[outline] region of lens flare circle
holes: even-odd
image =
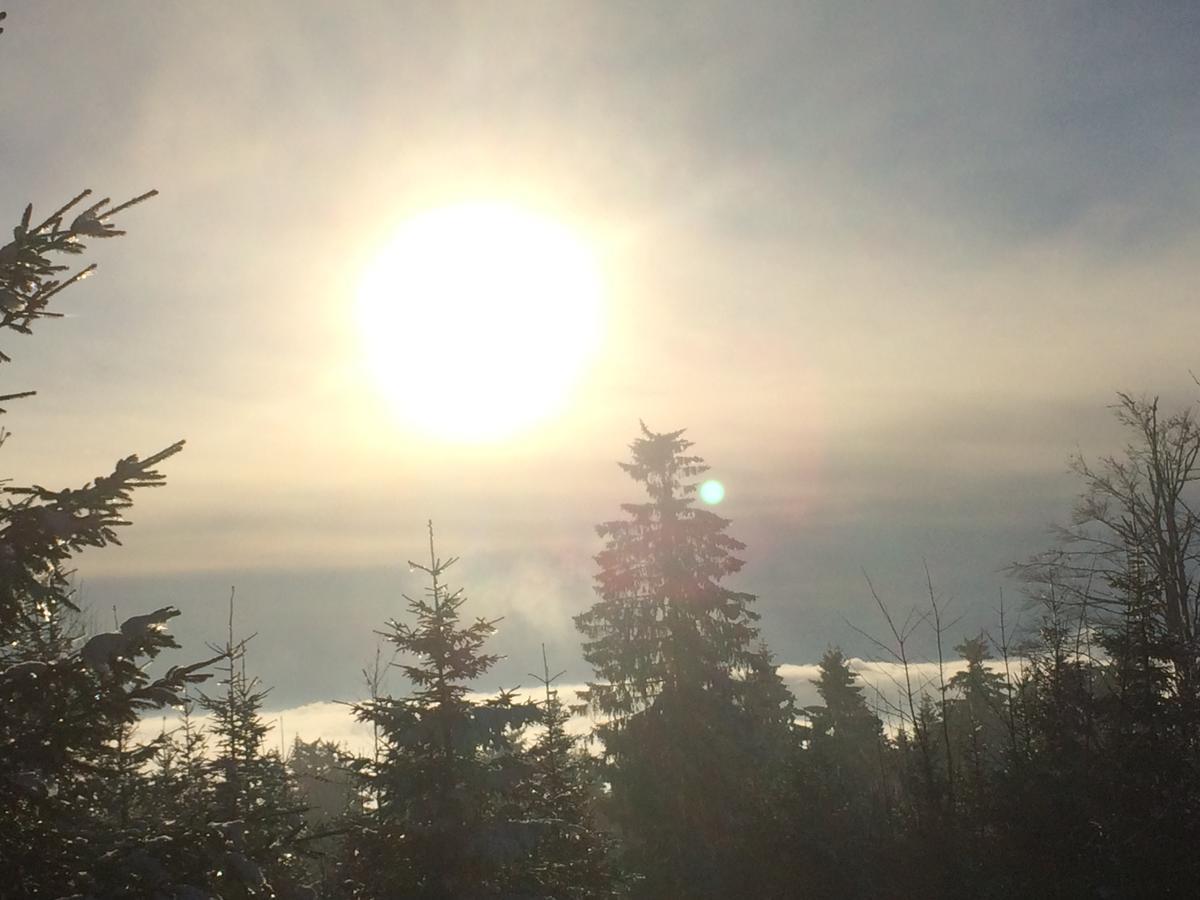
[[[722,502],[725,496],[725,487],[720,481],[714,480],[708,480],[700,485],[699,492],[700,499],[707,505],[716,505]]]
[[[599,344],[602,328],[602,281],[598,262],[588,247],[566,226],[518,207],[492,203],[472,203],[443,207],[420,214],[405,222],[364,273],[359,287],[357,313],[367,362],[381,391],[405,424],[441,438],[466,442],[491,440],[512,434],[561,409]]]

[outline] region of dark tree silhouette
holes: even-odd
[[[686,454],[691,444],[678,432],[654,433],[642,426],[642,435],[631,445],[632,460],[621,467],[648,492],[648,501],[621,506],[629,518],[597,526],[606,546],[598,556],[597,603],[574,620],[585,638],[583,649],[597,676],[581,699],[603,721],[596,727],[610,765],[614,817],[621,830],[630,865],[644,877],[638,890],[643,896],[731,896],[761,881],[765,870],[757,864],[756,837],[768,820],[763,811],[764,786],[773,783],[773,745],[788,738],[791,709],[759,637],[751,595],[724,587],[721,582],[744,565],[734,554],[743,546],[725,533],[728,522],[710,511],[694,507],[695,479],[707,469],[700,458]]]
[[[579,739],[566,730],[571,714],[552,685],[558,676],[551,676],[543,647],[543,675],[533,675],[543,686],[546,694],[540,708],[539,723],[543,729],[526,753],[527,772],[518,789],[521,805],[530,820],[539,824],[542,829],[526,870],[529,880],[524,892],[529,896],[587,900],[624,895],[624,885],[615,873],[611,858],[613,840],[598,827],[594,807],[599,788],[595,762],[579,745]]]
[[[389,620],[385,636],[408,661],[397,664],[412,684],[412,694],[399,698],[381,696],[354,707],[360,719],[377,725],[384,745],[378,764],[364,765],[370,793],[377,805],[363,816],[351,837],[349,867],[355,896],[432,898],[506,896],[512,879],[520,879],[519,865],[536,842],[538,829],[524,820],[512,790],[523,774],[516,733],[539,716],[535,705],[515,702],[510,691],[480,702],[471,697],[471,683],[487,672],[498,658],[482,649],[495,630],[495,622],[481,618],[464,625],[460,612],[467,599],[461,590],[448,590],[442,576],[457,560],[437,557],[429,523],[429,565],[410,562],[410,566],[426,573],[431,581],[424,597],[405,597],[413,623]]]
[[[199,704],[211,717],[210,733],[215,751],[207,767],[210,774],[209,821],[218,824],[210,829],[211,842],[216,849],[209,881],[212,890],[224,897],[255,897],[275,893],[291,897],[305,874],[301,853],[307,822],[304,805],[292,776],[279,753],[263,746],[270,727],[260,712],[269,689],[262,686],[258,678],[246,674],[247,646],[255,635],[238,640],[234,632],[234,598],[231,592],[227,640],[223,646],[209,645],[222,655],[223,693],[199,693]]]
[[[132,455],[119,461],[112,472],[75,489],[5,486],[6,503],[0,509],[0,756],[0,859],[4,860],[6,886],[22,897],[55,897],[91,891],[105,896],[134,895],[174,882],[160,861],[171,856],[170,850],[150,842],[161,830],[132,814],[132,777],[156,749],[130,745],[130,729],[142,711],[177,702],[187,686],[206,677],[198,672],[207,663],[173,667],[156,678],[146,672],[146,662],[176,644],[165,627],[179,611],[170,606],[124,620],[115,631],[93,635],[83,644],[70,622],[76,607],[68,563],[79,551],[115,544],[134,490],[163,484],[157,465],[182,449],[181,441],[144,459]],[[153,191],[113,207],[106,198],[79,210],[85,191],[41,221],[27,206],[11,241],[0,248],[0,330],[28,336],[42,320],[58,316],[51,301],[96,268],[91,264],[69,275],[59,256],[83,253],[87,240],[123,234],[110,223],[113,215],[153,195]],[[8,400],[31,395],[19,390],[0,399]]]

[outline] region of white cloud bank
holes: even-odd
[[[319,701],[262,713],[272,728],[266,741],[286,748],[297,737],[307,741],[322,739],[334,742],[352,753],[368,755],[374,742],[371,724],[356,721],[350,703]],[[867,701],[890,727],[897,725],[894,711],[902,701],[905,679],[903,667],[898,663],[849,658],[849,666],[859,677]],[[778,671],[801,708],[820,703],[813,681],[819,676],[819,665],[815,663],[779,665]],[[914,692],[936,693],[938,666],[936,662],[915,662],[909,664],[909,675]],[[139,739],[146,740],[178,726],[179,716],[173,712],[164,716],[144,719],[138,729]],[[568,705],[576,703],[584,684],[558,685],[559,698]],[[587,735],[595,722],[586,716],[575,716],[567,728],[577,735]],[[944,664],[942,675],[947,680],[967,668],[966,662],[957,658]],[[515,691],[516,700],[541,700],[541,688]],[[211,716],[201,715],[192,719],[200,727],[211,728]],[[1003,676],[1005,671],[1003,661],[991,660],[987,666]],[[1022,660],[1011,659],[1010,669],[1013,679],[1019,674]]]

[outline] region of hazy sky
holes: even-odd
[[[119,456],[188,438],[187,453],[168,464],[169,487],[138,498],[124,547],[80,559],[87,600],[131,614],[170,601],[185,611],[176,630],[193,655],[219,636],[228,586],[237,584],[245,631],[260,630],[251,660],[283,704],[351,697],[382,620],[402,612],[398,593],[421,589],[403,561],[422,552],[424,520],[431,516],[479,615],[506,615],[496,646],[509,656],[492,680],[511,684],[534,666],[540,639],[576,681],[586,674],[569,617],[590,604],[594,526],[638,494],[617,466],[642,417],[653,429],[685,428],[729,490],[722,508],[749,561],[736,586],[759,593],[764,632],[781,662],[808,664],[832,641],[859,655],[870,650],[843,621],[879,629],[861,569],[899,606],[920,599],[927,559],[939,592],[954,601],[964,633],[991,622],[1004,564],[1044,547],[1048,522],[1066,517],[1074,489],[1065,457],[1120,445],[1106,408],[1118,388],[1192,400],[1200,242],[1200,7],[1193,3],[614,3],[11,2],[0,50],[0,211],[14,224],[27,200],[47,210],[86,185],[120,200],[155,186],[162,196],[123,217],[129,236],[95,247],[101,272],[63,297],[71,317],[45,325],[34,340],[6,340],[5,387],[40,389],[6,417],[5,473],[62,486],[94,477]],[[566,412],[498,446],[450,446],[398,424],[365,368],[352,308],[360,272],[408,215],[475,198],[520,204],[571,226],[602,259],[609,327]],[[455,334],[397,334],[396,343],[442,341],[451,365]],[[437,390],[437,370],[413,389]]]

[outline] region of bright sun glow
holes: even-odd
[[[359,292],[358,315],[368,359],[382,390],[406,423],[442,438],[465,441],[489,440],[506,436],[562,408],[599,340],[601,328],[601,279],[596,259],[584,244],[565,226],[513,206],[477,203],[445,207],[421,214],[406,222],[364,273]]]

